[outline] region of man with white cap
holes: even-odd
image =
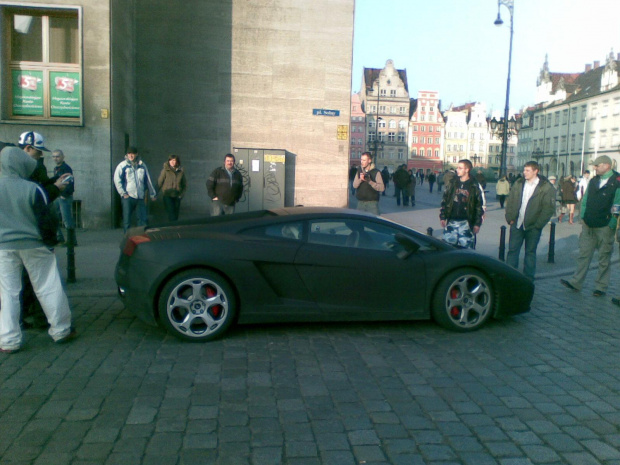
[[[579,254],[577,260],[577,267],[572,277],[568,280],[561,279],[560,281],[565,287],[580,292],[595,250],[598,250],[598,270],[593,293],[595,297],[605,296],[609,284],[610,276],[610,263],[613,247],[617,219],[612,213],[612,206],[620,203],[620,174],[612,169],[612,161],[609,156],[604,155],[596,158],[592,163],[595,168],[596,175],[590,181],[581,201],[581,207],[580,216],[582,220],[582,231],[579,238]]]
[[[59,196],[61,191],[65,189],[67,185],[64,180],[67,175],[62,176],[58,178],[49,178],[44,163],[43,156],[43,152],[51,152],[44,146],[45,142],[43,136],[35,131],[21,133],[18,143],[19,147],[27,153],[32,158],[37,162],[36,168],[29,180],[36,182],[44,188],[48,196],[48,200],[52,202]]]

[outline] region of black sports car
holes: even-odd
[[[185,340],[206,341],[221,335],[235,321],[242,323],[309,321],[395,320],[433,319],[442,326],[459,331],[477,330],[490,318],[528,312],[534,289],[533,284],[519,272],[495,259],[457,248],[380,217],[346,209],[294,207],[215,217],[154,227],[132,229],[124,240],[116,272],[116,282],[126,307],[147,323],[162,325],[171,333]]]

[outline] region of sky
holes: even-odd
[[[498,11],[497,0],[356,0],[352,78],[352,92],[360,91],[363,68],[383,68],[388,59],[393,60],[396,69],[407,69],[409,96],[416,99],[418,90],[439,91],[443,109],[474,101],[486,103],[488,112],[502,113],[505,106],[510,34],[510,12],[506,6],[501,6],[500,13],[505,25],[494,26]],[[547,54],[550,72],[574,73],[583,72],[587,63],[599,61],[603,67],[612,47],[616,58],[620,50],[620,0],[514,0],[514,29],[510,97],[510,109],[517,110],[535,103],[536,83]]]

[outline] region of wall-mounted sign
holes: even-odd
[[[336,117],[340,115],[340,111],[339,110],[319,109],[313,109],[313,115],[332,116]]]
[[[12,70],[12,111],[13,115],[33,116],[43,116],[44,112],[43,91],[43,71]]]
[[[81,104],[80,99],[81,99],[79,73],[69,72],[50,72],[50,84],[51,116],[72,117],[80,117]]]
[[[338,125],[337,128],[337,140],[346,140],[348,139],[349,127],[348,125]]]

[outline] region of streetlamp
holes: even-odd
[[[504,115],[504,121],[508,121],[509,113],[510,78],[511,72],[512,47],[513,39],[513,27],[514,5],[514,0],[498,0],[498,16],[494,23],[497,26],[501,26],[503,22],[500,15],[500,8],[502,4],[507,7],[510,13],[510,39],[509,52],[508,71],[506,95]],[[507,175],[507,167],[506,163],[508,138],[507,133],[508,129],[508,125],[503,125],[503,131],[501,157],[499,177]]]
[[[491,129],[502,141],[501,147],[500,164],[500,177],[507,175],[507,162],[506,164],[507,157],[508,141],[512,136],[517,135],[520,128],[520,121],[517,121],[513,116],[509,119],[502,117],[499,121],[494,117],[490,123]],[[507,105],[505,112],[507,115],[508,111],[508,107]]]

